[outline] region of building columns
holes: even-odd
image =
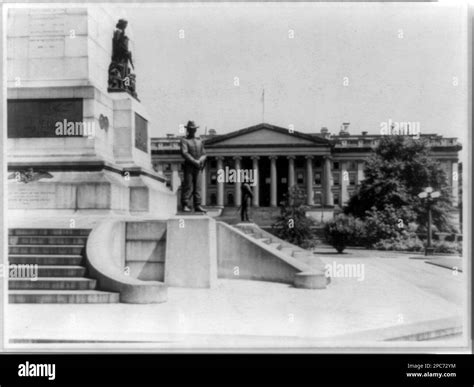
[[[156,170],[158,174],[163,175],[163,163],[159,162],[156,165]]]
[[[364,173],[364,162],[362,161],[358,161],[357,164],[357,182],[358,186],[364,179],[365,178]]]
[[[313,178],[314,180],[313,173],[313,157],[311,156],[306,156],[306,170],[307,174],[306,178],[307,194],[307,205],[313,206],[312,205],[314,204],[313,199],[314,194],[313,191]]]
[[[201,192],[201,204],[205,206],[207,203],[207,178],[208,170],[207,163],[206,163],[203,168],[201,173],[202,173]]]
[[[224,205],[224,183],[222,180],[220,183],[218,178],[217,185],[217,205],[223,207]],[[223,171],[223,157],[217,157],[217,171],[219,177],[219,171]]]
[[[295,185],[295,156],[287,156],[288,162],[288,187],[289,189]]]
[[[348,193],[349,177],[349,173],[347,169],[347,164],[349,164],[345,161],[341,161],[343,162],[340,162],[341,169],[340,174],[340,203],[339,205],[341,208],[347,203],[348,199]]]
[[[332,183],[333,179],[332,175],[331,162],[330,158],[327,156],[325,157],[324,158],[324,170],[323,172],[324,180],[323,184],[324,200],[323,204],[327,206],[333,206],[334,204],[332,190]]]
[[[270,199],[270,203],[271,207],[277,207],[277,177],[276,160],[277,156],[270,156],[271,165],[270,170],[270,176],[271,180],[270,185],[270,195],[271,193]]]
[[[453,198],[452,200],[452,204],[454,207],[458,207],[459,203],[459,185],[458,183],[459,179],[458,162],[454,161],[452,161],[451,172],[451,178],[452,194]]]
[[[179,175],[179,164],[177,163],[172,163],[171,166],[172,173],[171,176],[171,187],[173,192],[176,192],[179,188],[181,184],[181,181]]]
[[[259,205],[259,161],[258,163],[259,157],[257,156],[253,156],[252,159],[254,176],[253,187],[253,203],[252,203],[254,207],[258,207]]]
[[[241,188],[240,175],[241,177],[240,169],[241,171],[241,157],[237,156],[233,158],[235,163],[234,167],[236,172],[235,192],[234,194],[235,200],[235,206],[239,207],[242,203]]]

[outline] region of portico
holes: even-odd
[[[332,176],[330,162],[331,145],[329,141],[267,124],[259,125],[206,140],[206,150],[208,154],[208,161],[206,171],[203,175],[203,186],[207,186],[208,195],[206,199],[206,205],[231,206],[241,206],[240,182],[217,182],[217,172],[226,167],[231,168],[237,171],[245,169],[252,170],[256,177],[251,183],[254,194],[253,206],[264,206],[277,207],[284,198],[291,186],[298,186],[306,192],[307,205],[319,205],[332,206]],[[330,168],[324,169],[327,163]]]

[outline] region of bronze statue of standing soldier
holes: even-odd
[[[108,92],[125,91],[129,93],[134,97],[137,98],[136,87],[136,75],[131,72],[129,65],[134,69],[132,54],[129,50],[129,39],[125,33],[128,23],[125,19],[120,19],[117,24],[114,33],[112,41],[112,57],[108,72],[109,73],[108,88]]]
[[[186,137],[181,140],[181,153],[184,159],[184,166],[183,171],[184,179],[182,187],[182,195],[181,199],[182,209],[183,212],[191,212],[191,199],[192,199],[195,212],[207,213],[201,205],[202,200],[201,198],[202,170],[205,165],[207,156],[202,141],[194,136],[199,127],[195,125],[194,121],[189,121],[185,127],[187,131]]]

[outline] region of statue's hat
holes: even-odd
[[[196,126],[194,122],[195,121],[188,121],[187,125],[185,127],[188,129],[196,129],[200,127],[198,126]]]

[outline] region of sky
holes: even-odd
[[[462,6],[445,4],[336,3],[264,3],[204,4],[188,3],[184,4],[157,4],[123,9],[123,15],[130,21],[127,33],[132,40],[139,98],[150,114],[150,136],[163,136],[168,133],[179,134],[179,126],[193,119],[200,127],[200,134],[211,127],[221,134],[265,122],[303,132],[319,132],[322,126],[334,133],[340,130],[342,122],[350,122],[349,132],[380,133],[381,124],[390,120],[400,122],[419,122],[421,133],[437,133],[446,136],[458,136],[464,143],[467,129],[467,19]],[[262,105],[263,88],[264,92],[264,115]]]

